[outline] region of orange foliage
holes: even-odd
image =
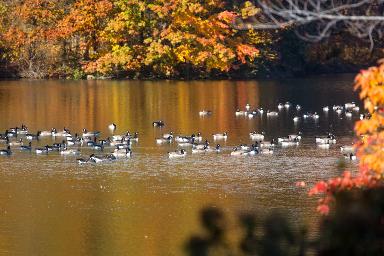
[[[326,182],[322,181],[318,183],[310,190],[309,195],[320,194],[325,194],[325,198],[320,199],[318,210],[324,214],[328,213],[327,207],[329,203],[333,201],[333,197],[334,193],[340,190],[346,190],[354,188],[361,188],[379,186],[383,185],[384,169],[384,61],[379,66],[370,68],[362,71],[355,77],[355,90],[360,90],[360,98],[363,100],[365,109],[367,110],[371,117],[357,122],[355,128],[356,135],[360,137],[360,141],[356,145],[357,155],[360,159],[359,166],[359,171],[357,175],[353,176],[347,171],[340,177],[330,179]]]

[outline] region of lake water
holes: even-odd
[[[27,255],[181,255],[183,243],[191,234],[199,231],[198,213],[201,208],[210,204],[222,208],[228,217],[234,216],[243,211],[257,210],[264,213],[276,208],[284,209],[288,217],[294,222],[300,219],[315,233],[318,215],[315,211],[316,198],[308,198],[306,190],[295,186],[296,181],[305,181],[310,185],[319,180],[338,175],[337,163],[341,157],[339,146],[353,142],[353,123],[359,118],[357,113],[351,119],[331,113],[324,115],[321,106],[337,104],[358,100],[357,94],[353,92],[353,75],[339,75],[277,81],[202,81],[188,82],[166,81],[0,81],[0,131],[25,123],[31,131],[68,128],[73,132],[81,133],[82,128],[102,131],[102,137],[110,136],[107,126],[113,122],[117,124],[117,133],[139,132],[139,142],[133,145],[133,155],[132,159],[97,165],[93,164],[78,166],[75,157],[63,157],[56,153],[39,156],[33,153],[22,153],[15,148],[11,157],[0,157],[0,254]],[[167,152],[176,149],[176,144],[157,146],[154,139],[169,130],[179,134],[191,134],[199,131],[212,142],[212,133],[228,132],[229,136],[227,142],[221,142],[225,152],[218,154],[189,154],[183,159],[168,159]],[[251,131],[265,132],[267,140],[302,131],[303,139],[299,146],[291,148],[276,148],[274,155],[262,155],[251,157],[234,157],[229,155],[232,147],[244,143],[250,144],[249,135]],[[251,119],[235,116],[235,109],[244,107],[246,103],[266,109],[277,109],[277,103],[286,101],[302,105],[302,112],[313,111],[320,113],[320,121],[303,121],[295,125],[291,119],[296,113],[293,107],[290,111],[282,110],[278,118],[269,119],[265,116]],[[322,135],[331,130],[337,137],[337,144],[327,150],[316,148],[314,136]],[[152,127],[152,121],[162,119],[166,125],[161,129]],[[202,109],[212,110],[212,116],[203,118],[197,114]],[[93,152],[89,149],[82,149],[82,154],[85,158]],[[52,139],[43,139],[39,144],[53,143]],[[347,162],[347,167],[354,169],[356,164]]]

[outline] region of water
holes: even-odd
[[[117,133],[139,131],[140,141],[133,146],[133,159],[106,164],[80,166],[75,162],[76,157],[63,157],[54,153],[42,156],[14,151],[13,156],[0,158],[0,254],[25,255],[181,255],[183,242],[193,233],[199,231],[198,212],[203,206],[214,205],[223,208],[228,217],[235,216],[242,211],[257,210],[264,213],[276,208],[284,209],[291,220],[301,219],[315,233],[318,215],[315,211],[316,199],[307,197],[305,189],[295,187],[295,182],[303,180],[310,185],[319,180],[338,175],[337,164],[341,156],[339,146],[353,142],[353,122],[358,119],[357,113],[350,119],[330,113],[326,117],[322,111],[322,106],[357,101],[357,95],[353,91],[353,75],[341,75],[277,81],[200,81],[196,82],[144,81],[0,81],[0,130],[25,123],[33,131],[67,127],[73,132],[81,132],[82,128],[102,131],[102,138],[110,135],[107,126],[113,122],[117,124]],[[221,143],[225,150],[222,154],[188,155],[185,159],[171,160],[167,159],[167,152],[175,149],[175,145],[157,146],[153,138],[170,131],[179,134],[191,134],[199,131],[211,141],[211,134],[226,131],[229,135],[228,141]],[[303,131],[303,140],[299,147],[276,150],[275,154],[252,157],[229,157],[230,149],[237,144],[250,143],[248,132],[255,131],[265,131],[267,140]],[[303,121],[295,126],[292,119],[296,111],[282,111],[277,119],[258,118],[251,119],[235,117],[235,109],[244,107],[246,103],[266,109],[276,109],[278,103],[287,101],[302,105],[302,111],[316,111],[321,113],[319,122]],[[317,149],[313,136],[324,134],[330,130],[337,136],[338,142],[328,150]],[[166,125],[163,129],[152,128],[152,120],[163,119]],[[211,117],[202,118],[197,114],[202,108],[214,111]],[[41,141],[40,146],[53,142],[49,139]],[[91,154],[92,150],[84,149],[84,156]],[[355,169],[355,163],[347,163],[348,168]]]

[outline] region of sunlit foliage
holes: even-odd
[[[341,177],[334,178],[327,181],[322,181],[318,183],[311,189],[310,194],[315,194],[324,193],[326,196],[320,200],[318,210],[326,215],[329,211],[329,204],[333,202],[333,196],[337,191],[344,190],[348,190],[354,188],[362,188],[380,186],[382,185],[384,170],[384,63],[381,62],[379,66],[369,68],[360,72],[355,79],[355,89],[360,91],[360,97],[364,104],[366,111],[366,118],[356,123],[355,128],[356,135],[360,138],[356,145],[357,155],[360,160],[358,174],[354,176],[349,171],[345,171]]]

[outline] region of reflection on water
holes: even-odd
[[[282,112],[277,120],[262,118],[248,119],[235,117],[234,111],[248,103],[268,109],[276,108],[278,102],[288,101],[302,105],[303,110],[320,111],[323,105],[339,104],[357,99],[352,90],[352,76],[338,76],[278,81],[203,81],[193,82],[79,81],[0,81],[0,130],[25,123],[32,131],[68,127],[74,132],[79,132],[85,127],[91,130],[99,130],[108,137],[107,125],[114,122],[118,125],[117,132],[138,131],[140,135],[140,142],[133,147],[134,156],[131,160],[96,166],[78,166],[72,157],[63,158],[58,155],[39,156],[16,152],[11,158],[0,158],[0,254],[29,255],[85,255],[180,255],[182,242],[198,227],[197,220],[198,210],[205,205],[214,204],[233,214],[243,210],[281,208],[286,209],[292,219],[301,218],[313,227],[317,216],[314,212],[315,200],[307,197],[305,191],[294,187],[295,182],[299,180],[310,182],[336,175],[336,163],[340,155],[338,146],[352,142],[353,135],[352,128],[357,115],[351,120],[331,115],[321,117],[319,123],[303,122],[296,126],[292,122],[293,112]],[[275,155],[244,158],[229,157],[229,151],[219,155],[190,155],[184,160],[168,160],[165,152],[175,149],[173,145],[158,147],[154,141],[155,137],[172,130],[176,133],[188,134],[199,131],[210,139],[212,133],[228,131],[229,139],[223,146],[228,150],[235,145],[250,142],[248,133],[253,130],[266,132],[267,140],[301,130],[305,136],[299,148],[278,149]],[[334,131],[339,140],[337,145],[329,150],[320,150],[315,147],[313,136],[322,134],[330,130]],[[152,128],[151,122],[158,119],[165,120],[166,126],[163,130]],[[206,118],[199,117],[198,111],[204,109],[213,110],[213,116]],[[53,142],[43,140],[41,144]]]

